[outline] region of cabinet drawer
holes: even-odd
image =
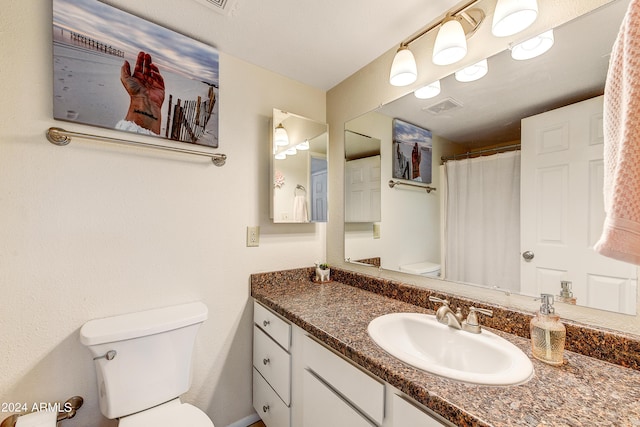
[[[291,325],[280,318],[272,312],[258,303],[254,301],[254,323],[257,325],[275,340],[280,345],[288,351],[290,347]]]
[[[307,336],[304,337],[303,344],[303,358],[304,364],[326,383],[341,394],[375,422],[381,425],[384,415],[384,384],[377,380]]]
[[[393,393],[392,402],[393,407],[392,414],[392,426],[410,426],[433,427],[439,427],[452,425],[440,421],[433,416],[425,412],[403,398]]]
[[[261,418],[267,427],[290,427],[290,414],[289,407],[286,406],[257,370],[253,368],[253,407]]]
[[[259,328],[254,325],[253,344],[254,342],[253,357],[253,365],[281,398],[287,406],[290,404],[290,367],[291,359],[289,354]]]
[[[324,384],[309,371],[305,369],[303,380],[303,394],[302,398],[303,412],[303,423],[304,427],[374,427],[375,425],[368,420],[333,391]]]

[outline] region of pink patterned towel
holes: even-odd
[[[604,103],[604,199],[606,218],[602,235],[594,247],[596,251],[605,256],[640,265],[640,0],[632,0],[630,4],[613,47],[605,89]]]

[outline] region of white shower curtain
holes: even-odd
[[[445,224],[446,248],[444,261],[447,280],[478,284],[512,290],[520,290],[520,150],[493,155],[457,161],[450,161],[445,164],[446,188]]]

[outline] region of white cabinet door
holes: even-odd
[[[374,427],[375,425],[369,421],[323,383],[307,370],[305,370],[303,380],[303,394],[302,398],[303,418],[303,427]]]
[[[603,189],[603,98],[598,97],[524,119],[522,123],[521,214],[521,253],[531,251],[534,258],[528,261],[521,257],[521,292],[535,296],[541,293],[559,294],[561,280],[572,281],[574,295],[579,305],[631,314],[635,313],[637,276],[637,267],[599,255],[591,248],[600,236],[604,219]]]
[[[382,424],[384,415],[384,384],[362,370],[354,366],[343,358],[309,337],[305,337],[303,341],[303,359],[305,366],[346,399],[368,417],[377,423]]]
[[[396,427],[411,427],[415,426],[426,427],[440,427],[450,425],[441,422],[394,393],[392,399],[393,411],[391,426]]]

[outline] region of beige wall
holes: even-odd
[[[217,426],[221,427],[253,414],[251,403],[251,310],[248,279],[249,273],[309,265],[325,256],[325,225],[270,225],[268,218],[269,172],[269,120],[274,106],[325,122],[325,93],[220,53],[220,152],[229,155],[226,166],[219,168],[201,158],[74,139],[68,147],[56,147],[45,140],[45,130],[51,126],[123,138],[122,133],[52,120],[51,1],[4,1],[0,21],[0,73],[2,80],[0,111],[0,333],[0,402],[62,401],[73,395],[82,395],[87,400],[77,416],[63,425],[87,427],[113,425],[99,414],[94,368],[89,352],[78,341],[78,330],[88,319],[202,299],[209,307],[209,319],[198,333],[193,386],[185,398],[206,411]],[[161,9],[166,21],[171,15],[171,29],[182,30],[208,43],[206,25],[194,26],[197,10],[205,10],[195,2],[162,2],[144,0],[134,3],[144,18],[155,21],[155,8]],[[244,247],[247,225],[261,225],[260,248]]]
[[[410,46],[418,63],[418,81],[412,85],[401,89],[388,84],[389,72],[395,49],[389,51],[329,91],[327,95],[327,114],[330,131],[330,165],[329,187],[330,201],[329,224],[327,232],[327,252],[329,262],[334,265],[341,265],[345,268],[370,273],[367,268],[344,263],[343,186],[344,142],[343,132],[345,123],[422,86],[445,76],[466,65],[472,64],[507,48],[509,43],[522,40],[558,25],[609,2],[611,0],[575,0],[559,2],[551,0],[540,0],[540,15],[536,23],[524,32],[517,35],[518,39],[497,38],[490,35],[490,25],[482,24],[478,31],[468,42],[468,54],[463,62],[446,67],[432,65],[430,59],[435,32],[431,32]],[[434,289],[489,301],[534,312],[538,310],[539,304],[530,298],[447,282],[412,277],[381,270],[379,276],[399,279]],[[567,306],[562,308],[561,316],[592,324],[640,334],[640,316],[629,316],[584,308]],[[484,0],[481,5],[487,15],[486,22],[491,22],[495,0]]]

